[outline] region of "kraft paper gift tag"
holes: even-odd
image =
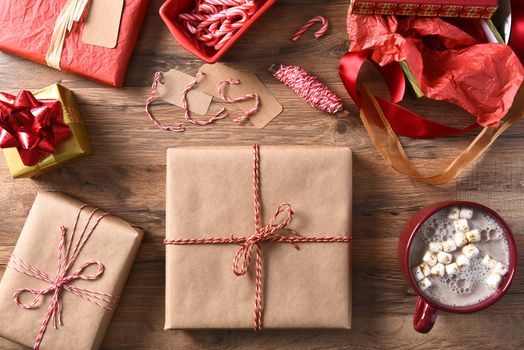
[[[218,91],[218,87],[220,82],[225,79],[235,78],[240,80],[240,84],[229,84],[226,88],[226,94],[232,98],[238,97],[253,93],[258,94],[261,102],[259,110],[253,115],[249,119],[255,127],[262,128],[281,113],[283,109],[281,105],[255,74],[235,69],[222,63],[216,63],[214,64],[204,64],[198,71],[205,73],[206,77],[201,80],[197,86],[198,90],[202,91],[215,97],[220,98]],[[254,104],[253,99],[236,103],[234,105],[239,107],[241,111],[245,112],[253,108]]]
[[[184,147],[169,149],[167,163],[167,186],[166,239],[192,239],[249,236],[254,233],[253,202],[253,150],[251,146],[231,147]],[[298,243],[299,251],[288,243],[263,242],[262,246],[263,254],[263,328],[330,328],[347,329],[351,327],[351,243]],[[288,203],[294,211],[294,217],[289,226],[303,236],[349,236],[351,228],[351,151],[345,147],[260,146],[260,176],[261,226],[266,225],[280,204]],[[236,276],[232,270],[232,261],[239,248],[239,244],[204,244],[200,245],[166,245],[166,329],[243,328],[252,330],[255,289],[254,256],[246,276]]]
[[[163,79],[164,83],[158,85],[159,98],[166,102],[173,104],[179,107],[183,108],[182,102],[182,96],[183,92],[186,88],[195,78],[190,75],[174,69],[172,69],[167,72],[163,73]],[[208,111],[213,98],[213,97],[197,89],[198,85],[188,92],[187,95],[188,106],[190,111],[200,115],[206,115]]]
[[[90,260],[96,260],[104,265],[104,270],[99,278],[92,280],[75,280],[68,283],[72,286],[109,294],[116,297],[121,297],[126,280],[143,237],[143,231],[114,216],[110,215],[102,219],[81,250],[68,275]],[[74,222],[82,203],[63,194],[51,192],[38,193],[14,250],[13,255],[53,277],[56,275],[58,247],[60,239],[59,226],[66,226],[67,242],[72,234]],[[62,288],[59,295],[62,325],[54,329],[50,320],[39,349],[68,350],[90,350],[99,348],[114,312],[94,304]],[[47,310],[53,297],[53,293],[42,295],[39,302],[31,309],[23,309],[14,302],[13,294],[17,289],[28,288],[40,290],[50,287],[50,283],[16,271],[9,262],[0,284],[0,336],[29,347],[33,346]],[[78,240],[93,208],[88,206],[81,213],[74,241]],[[26,291],[20,298],[22,303],[30,303],[34,296]],[[91,266],[82,271],[83,275],[94,275],[97,270],[96,266]],[[100,212],[93,217],[100,217]]]
[[[120,25],[124,4],[124,0],[91,0],[88,6],[88,13],[83,28],[82,41],[87,44],[99,46],[112,49],[116,47],[118,40]]]

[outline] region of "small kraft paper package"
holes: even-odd
[[[44,192],[38,194],[8,264],[0,284],[0,336],[34,349],[98,349],[120,298],[126,280],[142,239],[143,231],[114,216],[59,193]]]
[[[254,145],[227,147],[185,147],[168,149],[167,160],[166,264],[166,318],[165,329],[221,329],[322,328],[347,329],[351,327],[351,172],[351,149],[342,147],[262,146]]]

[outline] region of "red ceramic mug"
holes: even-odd
[[[400,237],[398,247],[398,255],[403,273],[412,287],[418,295],[414,316],[413,323],[415,330],[421,333],[426,333],[431,330],[436,320],[438,310],[455,313],[469,313],[478,311],[487,308],[499,300],[505,293],[511,284],[516,271],[517,261],[517,254],[515,241],[510,229],[504,220],[494,211],[478,203],[462,201],[447,201],[437,203],[424,208],[420,210],[408,221],[403,230]],[[504,277],[497,291],[492,295],[486,299],[476,304],[462,307],[455,307],[442,304],[428,298],[419,288],[412,276],[410,262],[411,245],[421,226],[427,220],[434,214],[443,209],[456,206],[461,207],[469,207],[483,212],[490,215],[498,224],[502,228],[508,244],[509,252],[509,257],[508,272]]]

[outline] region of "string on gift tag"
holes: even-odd
[[[318,81],[317,78],[309,74],[303,69],[297,66],[288,66],[277,64],[275,64],[270,67],[270,71],[277,79],[290,88],[312,106],[332,114],[335,114],[343,110],[342,100],[331,90],[325,85]]]
[[[260,173],[260,148],[258,144],[253,144],[253,205],[255,229],[253,234],[248,237],[235,237],[232,233],[231,237],[225,237],[194,239],[164,239],[164,245],[189,245],[212,244],[239,244],[240,247],[233,259],[232,270],[237,277],[246,275],[252,260],[253,251],[255,251],[255,297],[253,323],[254,331],[260,331],[263,327],[263,266],[262,243],[268,242],[287,243],[293,245],[295,249],[299,250],[298,243],[348,243],[352,241],[352,237],[342,236],[317,236],[305,237],[287,226],[292,222],[294,213],[291,205],[284,203],[277,208],[273,216],[265,226],[261,226]],[[279,219],[282,214],[286,215],[283,219]]]
[[[71,235],[68,240],[66,226],[59,226],[59,232],[60,236],[57,254],[57,266],[56,275],[52,276],[25,261],[13,253],[8,264],[9,268],[26,275],[50,283],[49,287],[43,289],[21,288],[15,291],[13,295],[13,300],[22,309],[35,309],[42,296],[52,293],[53,297],[41,324],[33,349],[38,350],[45,334],[49,321],[51,321],[55,329],[63,325],[61,317],[62,309],[60,302],[60,292],[64,290],[107,310],[115,310],[119,298],[110,294],[70,285],[70,283],[76,280],[94,281],[100,278],[105,270],[105,266],[97,260],[93,259],[86,261],[71,273],[69,271],[74,264],[83,248],[101,221],[109,213],[103,213],[95,219],[95,214],[101,210],[94,208],[88,217],[85,225],[75,243],[75,237],[81,214],[88,205],[84,205],[79,208]],[[34,295],[33,301],[27,304],[20,301],[21,295],[27,292]],[[97,266],[97,273],[90,275],[82,273],[90,266]]]
[[[229,84],[240,84],[240,80],[233,78],[220,81],[218,88],[218,92],[223,102],[230,103],[237,103],[251,99],[255,99],[255,106],[244,113],[243,116],[233,119],[234,122],[240,124],[248,119],[259,110],[261,101],[258,94],[252,93],[236,98],[230,98],[225,93],[225,87]],[[225,118],[229,115],[225,107],[208,119],[204,120],[194,120],[191,116],[188,103],[187,94],[197,85],[200,78],[205,78],[205,73],[199,72],[195,78],[185,88],[182,93],[181,100],[184,111],[185,120],[189,123],[200,126],[204,126]],[[166,131],[182,132],[185,131],[185,125],[181,123],[176,123],[172,125],[165,125],[159,122],[153,115],[150,108],[151,104],[158,98],[158,88],[159,84],[164,84],[163,76],[162,72],[156,72],[154,78],[150,94],[146,100],[145,105],[146,113],[154,124],[160,129]]]
[[[260,104],[260,99],[258,95],[253,93],[247,94],[243,96],[236,98],[232,98],[228,97],[225,93],[225,87],[229,84],[240,84],[240,79],[231,78],[230,79],[222,80],[219,84],[219,94],[223,101],[230,103],[235,103],[245,101],[251,99],[255,99],[255,105],[249,110],[244,112],[243,116],[235,118],[233,121],[237,123],[241,123],[247,120],[250,116],[254,114],[258,111]]]
[[[182,21],[184,27],[200,41],[207,46],[213,47],[217,50],[221,49],[242,26],[254,15],[257,10],[257,4],[252,0],[197,0],[196,5],[192,12],[179,14],[178,19]]]
[[[321,16],[316,16],[311,19],[307,22],[294,33],[293,34],[291,38],[292,41],[296,41],[311,27],[317,23],[321,23],[321,27],[314,33],[314,38],[318,39],[324,35],[325,35],[328,30],[329,26],[329,22],[328,21],[325,17]]]

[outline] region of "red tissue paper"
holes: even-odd
[[[432,99],[451,102],[463,108],[475,116],[479,125],[497,127],[512,105],[515,95],[524,79],[524,68],[511,48],[505,44],[487,43],[478,27],[472,26],[470,21],[458,20],[452,23],[439,18],[421,17],[411,17],[397,18],[393,16],[357,15],[349,13],[347,24],[350,43],[350,51],[357,51],[373,49],[371,60],[382,66],[395,62],[407,61],[425,97]]]

